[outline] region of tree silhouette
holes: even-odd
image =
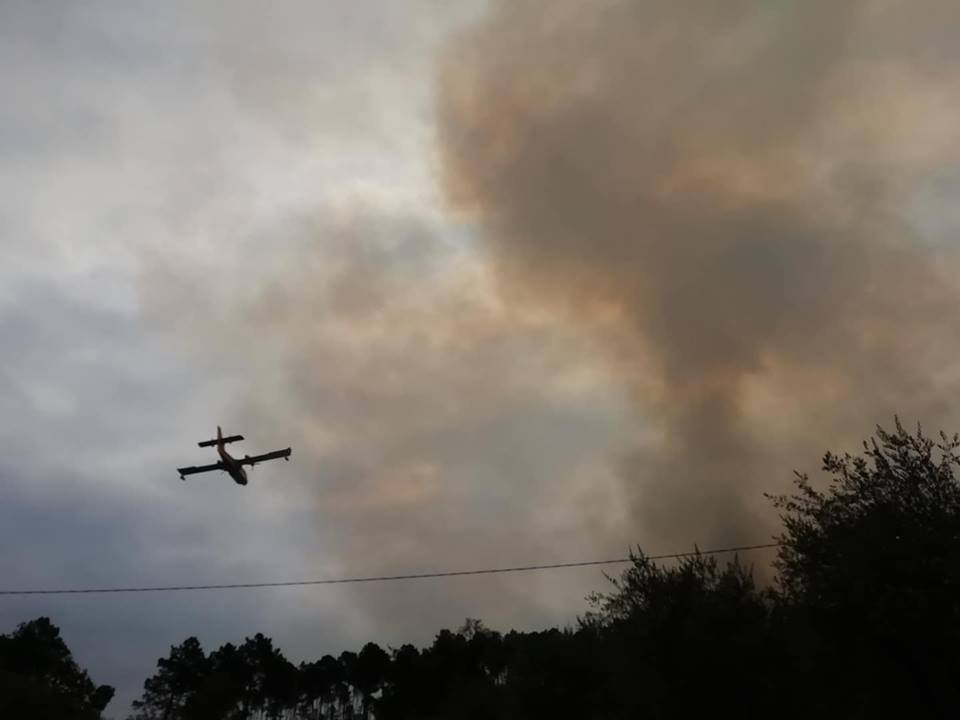
[[[230,720],[248,718],[252,708],[250,689],[253,682],[252,673],[247,661],[247,656],[241,649],[231,643],[227,643],[209,655],[211,676],[203,691],[204,699],[199,705],[205,708],[207,718],[222,718]]]
[[[273,646],[272,640],[259,633],[252,638],[248,638],[240,648],[240,653],[246,666],[245,675],[250,679],[245,693],[247,710],[261,711],[270,719],[279,717],[283,710],[296,704],[298,688],[297,668],[284,658],[281,652]]]
[[[682,560],[677,567],[661,567],[639,553],[619,580],[612,580],[614,592],[592,596],[595,612],[584,618],[583,629],[597,634],[599,655],[606,673],[606,690],[601,700],[620,713],[639,713],[652,718],[708,714],[715,709],[718,695],[748,714],[760,714],[770,699],[753,679],[756,673],[767,675],[775,670],[777,658],[769,638],[771,600],[755,587],[750,572],[735,560],[721,567],[714,557],[694,556]]]
[[[11,635],[0,635],[0,718],[48,718],[52,720],[90,720],[98,718],[113,696],[115,690],[107,685],[96,686],[85,671],[76,664],[69,649],[60,636],[60,630],[46,616],[21,624]]]
[[[136,717],[143,720],[170,720],[174,718],[199,718],[202,704],[197,697],[207,681],[210,673],[210,664],[197,638],[191,636],[180,645],[171,647],[169,658],[158,659],[158,673],[145,681],[143,699],[134,702],[134,708],[138,711]]]
[[[925,436],[920,428],[911,435],[897,419],[893,433],[879,428],[860,456],[825,454],[822,467],[833,477],[826,490],[815,489],[806,476],[798,475],[795,495],[774,498],[784,524],[778,563],[784,604],[790,611],[788,626],[803,637],[801,650],[793,652],[824,673],[823,697],[850,716],[899,711],[914,714],[923,707],[935,713],[960,699],[955,687],[960,660],[960,486],[955,475],[960,437],[941,434],[938,442]]]
[[[388,673],[390,661],[390,656],[375,643],[367,643],[361,650],[357,657],[353,670],[351,683],[357,690],[361,700],[362,714],[364,718],[368,717],[374,695],[382,689]]]

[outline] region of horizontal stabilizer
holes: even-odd
[[[244,437],[241,435],[236,435],[223,438],[222,441],[225,444],[244,440]],[[218,444],[218,439],[213,439],[198,443],[198,447],[212,447]]]

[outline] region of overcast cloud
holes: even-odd
[[[0,0],[0,338],[0,585],[8,588],[282,580],[564,561],[622,554],[632,542],[656,551],[768,539],[773,524],[761,492],[785,490],[794,467],[814,471],[823,450],[848,448],[893,414],[953,429],[955,281],[957,57],[949,32],[959,14],[947,1],[804,2],[436,2],[292,3],[220,2],[35,3]],[[120,716],[168,646],[196,634],[208,649],[264,631],[296,662],[375,641],[427,643],[436,630],[478,616],[494,627],[527,629],[573,622],[603,577],[590,570],[416,583],[201,594],[0,599],[0,632],[40,614],[49,614],[95,679],[119,687],[112,711]],[[174,468],[210,457],[195,446],[219,425],[246,436],[245,453],[293,445],[293,461],[257,467],[245,489],[218,475],[178,482]]]

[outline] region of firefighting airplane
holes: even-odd
[[[216,447],[222,461],[209,465],[177,468],[182,481],[188,475],[219,470],[227,472],[238,485],[247,485],[247,474],[243,467],[245,465],[253,466],[261,462],[282,458],[288,461],[291,454],[291,448],[279,450],[256,456],[245,455],[242,459],[232,457],[225,449],[225,444],[245,439],[242,435],[223,437],[221,427],[217,426],[217,438],[198,443],[199,447]]]

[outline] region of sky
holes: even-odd
[[[0,1],[0,589],[249,582],[420,572],[619,557],[637,543],[654,554],[770,540],[777,520],[763,494],[785,492],[796,469],[816,475],[825,450],[854,451],[879,422],[956,430],[957,308],[958,57],[951,33],[960,12],[947,0],[644,2],[372,0],[365,2],[37,2]],[[295,662],[363,645],[428,644],[437,631],[476,616],[498,630],[574,624],[588,593],[606,587],[601,570],[591,569],[372,585],[191,593],[0,598],[0,633],[41,614],[51,617],[92,677],[119,689],[110,711],[121,717],[169,646],[195,634],[208,650],[263,631]],[[293,446],[292,462],[257,466],[243,489],[221,474],[179,480],[174,468],[212,459],[195,445],[219,426],[246,437],[242,453]]]

